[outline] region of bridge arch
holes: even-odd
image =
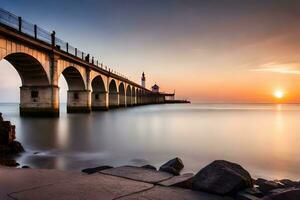
[[[119,106],[124,107],[126,106],[125,87],[123,82],[122,81],[119,85]]]
[[[90,91],[86,90],[85,80],[81,73],[78,69],[73,66],[69,66],[65,68],[64,69],[61,74],[62,74],[66,81],[68,86],[67,99],[67,113],[86,112],[90,112],[90,104],[89,106],[90,98]]]
[[[22,86],[48,86],[50,83],[49,78],[42,64],[34,57],[28,54],[24,53],[13,53],[6,55],[3,59],[7,60],[16,70],[18,73],[20,77],[22,82]]]
[[[115,80],[113,79],[112,79],[109,84],[109,108],[114,108],[119,106],[119,98],[117,85]]]
[[[131,86],[129,85],[127,85],[126,92],[126,102],[127,106],[131,106],[132,104],[132,93]]]
[[[92,94],[92,110],[106,110],[107,108],[107,93],[105,85],[103,80],[101,76],[102,75],[98,75],[93,78],[91,82]]]

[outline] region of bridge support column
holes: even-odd
[[[119,93],[110,93],[109,96],[109,108],[119,108]]]
[[[59,115],[59,88],[56,86],[24,86],[20,87],[20,115],[23,116],[28,116],[49,117],[58,117]]]
[[[91,110],[91,91],[89,90],[70,90],[68,91],[67,100],[67,113],[89,113]]]
[[[108,110],[109,107],[108,102],[109,101],[108,98],[108,92],[99,92],[95,91],[97,92],[92,92],[92,109],[93,111],[102,110]]]

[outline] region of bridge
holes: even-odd
[[[35,25],[28,22],[17,16],[0,8],[0,60],[5,59],[17,70],[22,82],[20,89],[20,116],[59,116],[59,91],[58,80],[62,75],[68,84],[67,99],[67,113],[86,113],[95,110],[107,110],[111,108],[150,104],[164,103],[165,99],[165,95],[151,91],[104,65],[97,60],[92,56],[83,52],[60,39],[56,35],[55,31],[49,32]]]

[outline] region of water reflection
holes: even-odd
[[[96,112],[89,114],[67,114],[62,111],[60,119],[19,118],[17,104],[1,104],[0,109],[6,118],[12,121],[17,127],[17,137],[24,145],[27,152],[18,158],[18,162],[34,167],[45,168],[55,168],[67,170],[81,170],[82,168],[100,165],[113,165],[132,164],[136,165],[151,164],[158,166],[163,162],[175,156],[182,157],[186,166],[185,170],[194,172],[215,159],[226,159],[243,164],[255,176],[278,178],[283,177],[300,178],[298,150],[298,142],[300,138],[298,117],[300,113],[300,105],[253,105],[249,104],[237,105],[222,104],[158,105],[115,110],[107,112]]]

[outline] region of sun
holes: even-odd
[[[273,95],[274,95],[274,97],[278,99],[282,99],[284,96],[284,92],[280,90],[276,90]]]

